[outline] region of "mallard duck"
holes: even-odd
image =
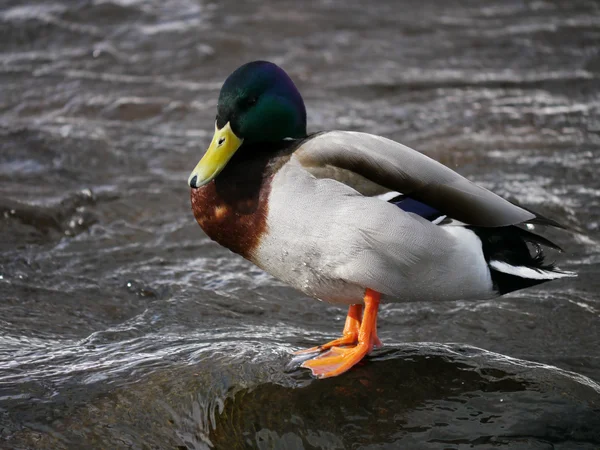
[[[350,306],[341,338],[301,352],[316,354],[302,363],[318,378],[336,376],[350,369],[381,342],[377,336],[377,315],[380,302],[448,301],[463,299],[488,299],[547,281],[575,275],[545,263],[541,246],[559,249],[554,243],[517,224],[539,224],[559,226],[556,222],[516,205],[471,182],[444,165],[408,147],[386,138],[360,132],[330,131],[307,134],[305,102],[290,77],[276,64],[259,60],[242,65],[227,78],[219,94],[214,136],[210,146],[189,177],[192,209],[197,222],[211,239],[245,258],[273,276],[316,299]]]

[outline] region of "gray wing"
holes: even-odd
[[[338,174],[344,171],[346,180],[342,179],[337,180],[344,182],[353,178],[347,174],[354,174],[357,180],[367,180],[375,186],[382,186],[388,189],[400,192],[437,209],[450,217],[471,225],[487,227],[507,226],[535,219],[536,215],[511,203],[488,190],[473,183],[444,165],[411,148],[382,137],[358,132],[333,131],[318,134],[304,142],[294,154],[307,170],[324,176],[328,173],[333,174],[332,178],[339,178]]]

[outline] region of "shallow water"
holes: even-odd
[[[0,448],[395,448],[444,449],[473,448],[597,449],[600,445],[600,180],[600,9],[595,1],[378,1],[366,8],[359,2],[259,2],[170,0],[4,1],[0,14]],[[568,252],[555,256],[565,269],[578,271],[579,278],[550,283],[492,301],[383,305],[379,333],[386,346],[345,376],[317,382],[291,361],[290,352],[334,338],[343,325],[344,310],[306,298],[205,238],[191,215],[186,178],[210,141],[219,86],[234,67],[253,59],[269,59],[283,66],[297,82],[307,104],[310,129],[354,129],[388,136],[429,154],[497,193],[566,224],[572,231],[546,231]]]

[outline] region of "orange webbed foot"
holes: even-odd
[[[377,326],[377,314],[380,298],[380,294],[367,288],[365,295],[365,306],[364,315],[360,321],[361,305],[351,305],[344,330],[344,337],[340,338],[322,346],[314,347],[296,354],[330,350],[325,353],[304,362],[300,367],[309,368],[314,376],[321,378],[333,377],[345,372],[362,360],[374,347],[381,347],[381,342],[377,336],[376,330]],[[358,332],[353,335],[347,331],[352,331],[358,325]],[[344,349],[339,345],[353,345]],[[359,319],[355,320],[357,311]]]
[[[326,378],[336,376],[345,372],[362,360],[368,354],[369,350],[368,345],[362,344],[347,348],[333,347],[327,352],[303,363],[301,367],[310,369],[313,375],[318,378]]]

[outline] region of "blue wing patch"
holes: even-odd
[[[388,201],[404,211],[407,212],[416,214],[432,222],[438,223],[446,216],[436,209],[426,204],[405,196],[398,196]]]

